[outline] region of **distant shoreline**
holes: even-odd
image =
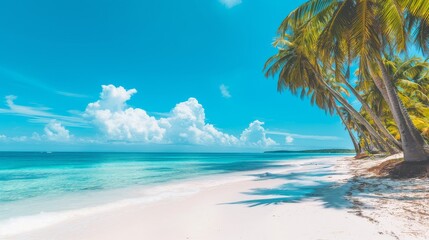
[[[264,153],[356,153],[354,150],[350,149],[319,149],[315,150],[280,150],[268,151],[264,151]]]

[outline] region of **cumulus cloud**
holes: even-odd
[[[221,95],[225,98],[231,98],[231,95],[229,91],[229,87],[225,86],[227,85],[221,84],[220,87]]]
[[[62,142],[66,142],[73,139],[73,135],[71,135],[69,131],[58,121],[54,119],[43,127],[44,133],[40,134],[34,131],[30,136],[7,136],[0,133],[0,141],[5,142],[34,142],[47,141]]]
[[[36,135],[40,137],[41,136],[34,132],[32,136],[3,136],[5,137],[0,140],[7,142],[23,142],[34,141],[38,141],[42,139],[40,138],[34,138],[35,134]]]
[[[242,133],[240,137],[240,139],[243,143],[247,145],[262,146],[270,146],[278,144],[272,139],[266,136],[266,132],[263,126],[264,122],[258,121],[260,120],[256,120],[249,124],[249,126]]]
[[[68,141],[71,137],[69,132],[61,123],[56,120],[52,120],[45,126],[44,131],[45,135],[48,140],[53,141]],[[33,134],[33,139],[40,139],[40,136],[37,134]]]
[[[106,134],[107,137],[112,140],[124,140],[150,142],[160,142],[163,138],[165,130],[158,125],[158,121],[153,117],[149,116],[145,110],[137,108],[128,107],[126,103],[137,91],[136,89],[127,90],[121,86],[116,88],[114,85],[103,85],[99,100],[93,103],[88,104],[84,116],[92,120],[95,125]]]
[[[178,103],[166,116],[158,119],[148,114],[145,110],[128,106],[127,102],[137,91],[134,89],[127,90],[121,86],[117,87],[113,85],[103,85],[99,100],[95,102],[88,104],[84,116],[94,123],[94,124],[109,140],[130,141],[138,141],[148,143],[183,144],[208,145],[237,146],[270,146],[276,144],[272,139],[266,137],[262,122],[255,121],[249,125],[249,128],[245,129],[241,135],[240,139],[232,135],[223,132],[218,129],[212,124],[206,122],[205,110],[196,98],[190,98],[183,102]]]
[[[228,8],[231,8],[236,6],[242,3],[242,1],[240,0],[220,0],[220,2]]]
[[[268,147],[280,144],[267,136],[275,136],[275,139],[284,139],[281,144],[291,144],[297,139],[307,139],[328,141],[340,139],[334,136],[304,135],[281,131],[270,131],[264,128],[264,123],[257,120],[253,121],[238,137],[224,132],[207,121],[204,108],[196,98],[191,98],[177,104],[167,113],[158,113],[152,116],[143,109],[129,106],[128,101],[137,93],[136,89],[126,89],[120,86],[108,85],[102,85],[102,90],[98,100],[87,105],[84,112],[69,111],[70,116],[65,116],[52,113],[51,108],[20,105],[15,103],[17,97],[12,95],[6,96],[5,101],[7,108],[0,108],[0,114],[18,115],[28,117],[30,121],[47,124],[41,129],[45,131],[26,136],[8,136],[0,134],[0,142],[64,141],[86,143],[106,143],[106,141],[116,141],[120,142],[174,144],[234,146],[239,147]],[[65,126],[84,127],[95,127],[103,134],[97,136],[84,138],[74,137]],[[231,97],[227,86],[223,84],[219,88],[224,97]]]
[[[211,144],[230,145],[237,144],[238,140],[236,137],[222,132],[218,130],[211,124],[206,123],[205,112],[203,106],[194,98],[189,98],[187,101],[177,104],[172,110],[169,117],[159,119],[159,124],[166,129],[165,140],[171,143],[185,143],[205,145]]]
[[[288,144],[292,144],[294,140],[294,138],[290,136],[286,136],[285,139],[285,143]]]

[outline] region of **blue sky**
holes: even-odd
[[[53,1],[48,0],[32,1],[2,1],[0,9],[0,99],[0,150],[78,150],[195,151],[257,151],[269,149],[351,148],[351,144],[338,117],[329,116],[309,103],[287,93],[276,93],[276,80],[264,78],[262,68],[265,60],[276,51],[271,45],[277,27],[285,16],[303,1],[222,0],[152,1]]]

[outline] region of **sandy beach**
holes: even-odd
[[[202,239],[206,240],[225,239],[244,239],[248,240],[271,239],[300,239],[304,240],[333,239],[427,239],[428,233],[427,196],[411,196],[418,194],[428,194],[423,191],[415,191],[415,187],[420,186],[424,182],[394,182],[388,179],[371,186],[371,178],[358,171],[378,162],[362,160],[358,162],[349,158],[330,157],[321,159],[287,162],[288,169],[271,169],[215,176],[223,180],[206,179],[194,180],[172,186],[168,189],[186,189],[186,194],[173,195],[158,201],[130,204],[110,210],[95,212],[91,214],[77,214],[61,222],[22,233],[5,236],[5,239],[94,239],[154,239],[159,240],[182,239]],[[395,190],[388,191],[388,186],[395,183]],[[402,199],[393,193],[409,196]],[[409,188],[408,194],[403,192],[401,188]],[[309,193],[305,189],[317,189]],[[385,189],[379,192],[376,187]]]
[[[85,1],[1,1],[0,84],[0,240],[429,240],[429,0],[333,0],[257,1],[247,0]]]

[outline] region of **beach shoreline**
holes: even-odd
[[[80,214],[72,213],[68,218],[56,223],[22,232],[5,235],[3,239],[167,239],[320,239],[423,239],[426,230],[422,229],[420,235],[406,232],[409,227],[398,228],[403,216],[372,210],[365,204],[377,204],[361,196],[372,192],[361,191],[355,187],[362,183],[362,179],[357,179],[357,170],[362,167],[349,157],[332,157],[307,160],[286,161],[288,167],[283,169],[267,169],[215,176],[221,180],[209,179],[195,179],[176,184],[176,191],[182,187],[181,191],[153,201],[137,201],[110,209],[104,209],[88,214]],[[414,226],[413,231],[426,227],[422,224]]]

